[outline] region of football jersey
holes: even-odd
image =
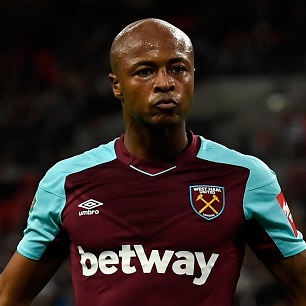
[[[59,162],[49,169],[39,184],[29,215],[27,227],[17,249],[23,256],[36,260],[51,256],[65,256],[69,254],[73,286],[77,305],[103,306],[160,305],[166,306],[183,305],[217,305],[227,306],[232,305],[244,255],[245,245],[249,245],[261,261],[280,259],[297,254],[306,248],[302,234],[296,229],[289,209],[274,172],[263,162],[257,158],[243,154],[188,131],[190,145],[170,163],[158,163],[133,156],[124,148],[124,135],[98,147]]]

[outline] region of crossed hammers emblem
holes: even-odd
[[[214,195],[212,196],[212,200],[208,202],[203,198],[203,194],[199,194],[196,200],[196,201],[200,200],[204,202],[206,204],[200,211],[199,209],[199,213],[201,213],[206,209],[209,207],[217,216],[218,212],[211,204],[216,201],[219,202],[220,202],[220,201],[216,195]]]

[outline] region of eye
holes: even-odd
[[[136,72],[136,76],[137,75],[141,77],[146,77],[151,75],[152,74],[152,70],[148,68],[143,68],[139,70]]]
[[[171,68],[171,72],[175,74],[179,74],[185,72],[187,70],[185,66],[183,65],[176,65]]]

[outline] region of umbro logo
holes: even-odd
[[[102,205],[104,204],[100,202],[93,199],[90,199],[78,205],[78,207],[85,209],[86,210],[79,211],[79,216],[90,215],[95,215],[100,213],[101,212],[97,209],[94,209]]]

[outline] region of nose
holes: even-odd
[[[173,91],[174,89],[174,83],[173,79],[168,73],[166,69],[160,69],[157,73],[155,77],[154,91],[159,92],[164,92]]]

